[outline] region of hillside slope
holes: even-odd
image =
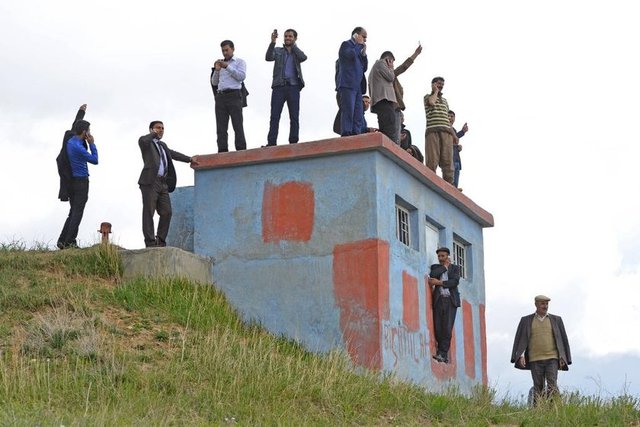
[[[0,425],[215,425],[226,424],[253,425],[489,425],[640,425],[637,400],[624,396],[606,402],[596,398],[568,396],[565,403],[548,402],[544,407],[532,410],[510,402],[493,403],[491,390],[480,390],[470,399],[452,393],[445,396],[430,395],[417,387],[353,369],[344,354],[313,355],[292,342],[272,336],[256,325],[244,325],[222,295],[211,286],[194,284],[183,280],[120,280],[120,263],[117,251],[109,246],[60,251],[26,251],[18,245],[0,246]]]

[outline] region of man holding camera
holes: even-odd
[[[246,91],[243,84],[246,77],[246,65],[245,61],[234,56],[234,43],[230,40],[225,40],[220,43],[223,59],[215,60],[210,79],[211,85],[214,93],[218,152],[228,152],[228,127],[230,118],[235,134],[235,147],[237,151],[246,149],[246,141],[243,126],[243,109],[246,99]]]
[[[287,29],[284,34],[284,47],[275,47],[278,35],[277,28],[271,35],[271,42],[268,47],[265,57],[266,61],[274,61],[272,86],[271,107],[270,126],[267,138],[267,146],[276,146],[280,119],[285,102],[288,108],[290,121],[289,144],[297,143],[299,139],[299,118],[300,92],[304,86],[304,82],[301,70],[301,63],[307,60],[307,56],[297,47],[297,32],[292,29]]]

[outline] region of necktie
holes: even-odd
[[[155,143],[159,153],[161,166],[160,169],[162,172],[162,176],[166,175],[166,164],[164,151],[161,146],[157,140],[154,140],[154,144]]]

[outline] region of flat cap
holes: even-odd
[[[445,253],[450,254],[450,252],[449,248],[445,247],[441,247],[436,250],[436,253],[443,252],[447,252]]]
[[[535,297],[535,301],[550,301],[550,298],[544,295],[538,295]]]

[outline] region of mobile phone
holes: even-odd
[[[278,30],[276,29],[275,28],[273,32],[277,37],[278,33]]]

